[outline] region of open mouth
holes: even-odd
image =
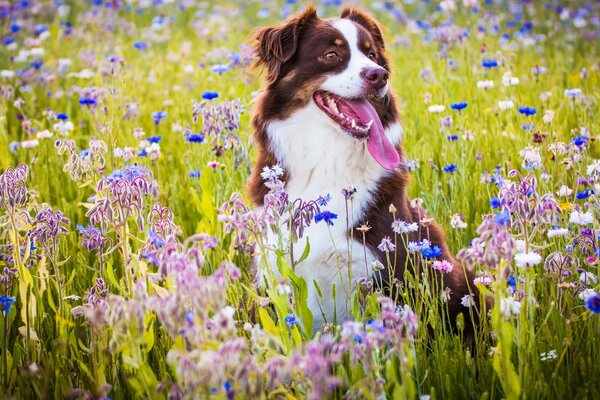
[[[364,111],[365,103],[369,103],[366,99],[360,100],[354,100],[346,99],[328,92],[319,90],[315,92],[313,96],[315,102],[319,108],[323,111],[346,132],[357,139],[366,139],[369,135],[370,129],[374,122],[369,113]]]
[[[366,99],[350,99],[344,98],[323,90],[318,90],[313,94],[313,98],[317,106],[346,132],[353,138],[366,141],[367,148],[372,157],[385,169],[391,170],[397,167],[400,163],[400,159],[398,151],[386,135],[382,123],[378,114],[372,104]]]

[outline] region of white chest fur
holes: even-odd
[[[349,137],[311,101],[306,107],[297,111],[286,120],[270,122],[267,131],[271,146],[271,150],[288,173],[286,188],[290,201],[300,198],[306,201],[330,194],[331,200],[323,209],[339,215],[331,227],[326,222],[312,223],[303,234],[310,240],[310,252],[307,258],[296,266],[295,273],[305,279],[309,290],[308,305],[314,315],[314,328],[318,329],[326,322],[333,322],[334,315],[340,323],[349,315],[352,297],[357,279],[371,275],[368,266],[376,257],[357,240],[348,240],[348,227],[354,226],[362,217],[373,196],[378,181],[389,172],[382,168],[369,154],[365,142]],[[386,130],[386,134],[393,144],[398,144],[402,133],[400,123],[394,123]],[[358,190],[348,204],[340,190],[353,185]],[[294,254],[299,255],[305,247],[305,240],[301,240],[294,246]],[[266,259],[277,277],[275,257],[271,256]],[[279,241],[272,233],[266,240],[274,245]],[[336,297],[332,297],[332,288],[335,284]],[[319,286],[322,297],[318,295],[315,283]],[[259,281],[264,273],[259,269]],[[365,249],[368,256],[365,264]]]

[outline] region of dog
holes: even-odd
[[[261,176],[262,169],[278,164],[283,170],[282,180],[289,198],[314,199],[329,193],[332,198],[326,206],[327,210],[342,217],[332,224],[313,223],[304,231],[310,242],[310,251],[307,257],[295,267],[295,273],[304,278],[308,286],[308,305],[314,316],[314,330],[329,322],[340,322],[351,316],[350,304],[359,278],[385,282],[388,288],[403,280],[405,266],[418,273],[419,265],[400,241],[397,249],[387,254],[378,247],[385,236],[393,237],[392,224],[396,218],[409,224],[419,223],[419,229],[408,234],[411,241],[429,240],[437,260],[447,260],[453,268],[441,277],[448,296],[446,306],[452,323],[464,312],[465,322],[470,320],[469,309],[461,303],[463,296],[471,294],[476,301],[478,294],[473,284],[473,277],[450,253],[442,230],[419,205],[412,206],[406,192],[409,181],[401,142],[403,132],[396,98],[390,89],[389,79],[391,70],[380,25],[366,13],[356,8],[344,8],[337,19],[320,19],[312,6],[279,26],[258,28],[254,33],[256,66],[266,70],[266,84],[256,102],[252,118],[253,134],[258,156],[248,183],[248,195],[255,206],[261,207],[268,190]],[[396,269],[393,277],[384,270],[375,272],[371,260],[377,260],[386,266],[389,256]],[[340,189],[352,186],[356,188],[350,207]],[[301,254],[305,244],[302,240],[294,246],[294,254]],[[277,276],[276,261],[272,256],[268,263]],[[257,280],[262,283],[260,270]]]

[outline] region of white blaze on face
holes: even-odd
[[[338,74],[332,75],[325,80],[320,89],[327,91],[342,97],[351,99],[364,97],[364,81],[360,74],[364,69],[378,67],[380,66],[368,58],[358,47],[358,29],[356,25],[348,19],[340,19],[332,22],[332,26],[340,31],[349,45],[350,51],[350,58],[347,68],[342,72]],[[388,88],[387,82],[386,85],[378,94],[383,97],[387,92]]]

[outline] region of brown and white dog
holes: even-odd
[[[304,231],[310,242],[310,255],[296,267],[296,273],[305,279],[309,290],[308,304],[314,315],[314,328],[318,330],[325,322],[342,321],[349,315],[352,296],[358,279],[362,277],[373,278],[373,273],[366,264],[361,234],[355,234],[355,239],[348,240],[350,233],[345,222],[346,202],[340,189],[353,186],[357,189],[348,212],[349,226],[356,228],[367,223],[371,228],[366,234],[368,265],[373,259],[387,265],[386,254],[377,249],[384,236],[393,236],[391,225],[394,219],[389,210],[391,203],[397,209],[396,218],[409,223],[420,222],[427,214],[419,207],[411,207],[406,191],[408,180],[401,143],[402,131],[397,101],[389,85],[390,66],[381,29],[377,22],[359,9],[345,8],[337,19],[320,19],[312,6],[299,15],[276,27],[259,28],[255,33],[257,64],[267,70],[266,86],[257,101],[253,117],[254,138],[258,149],[258,156],[248,187],[251,200],[260,207],[268,190],[261,176],[263,168],[279,164],[284,171],[283,180],[290,199],[314,199],[329,193],[332,197],[326,208],[341,217],[332,226],[314,223]],[[460,302],[463,296],[472,292],[472,273],[465,272],[449,251],[442,231],[437,224],[431,223],[410,234],[411,241],[427,240],[443,249],[438,259],[453,263],[453,271],[443,276],[443,285],[451,290],[448,309],[453,321],[458,314],[465,312],[466,322],[470,319],[468,311]],[[395,277],[402,282],[405,264],[411,266],[412,258],[403,244],[392,255],[392,264],[398,266]],[[300,255],[306,243],[299,243],[295,253]],[[382,276],[388,286],[393,277]],[[276,275],[276,262],[272,260],[271,264]],[[336,289],[335,300],[332,295],[333,284]]]

